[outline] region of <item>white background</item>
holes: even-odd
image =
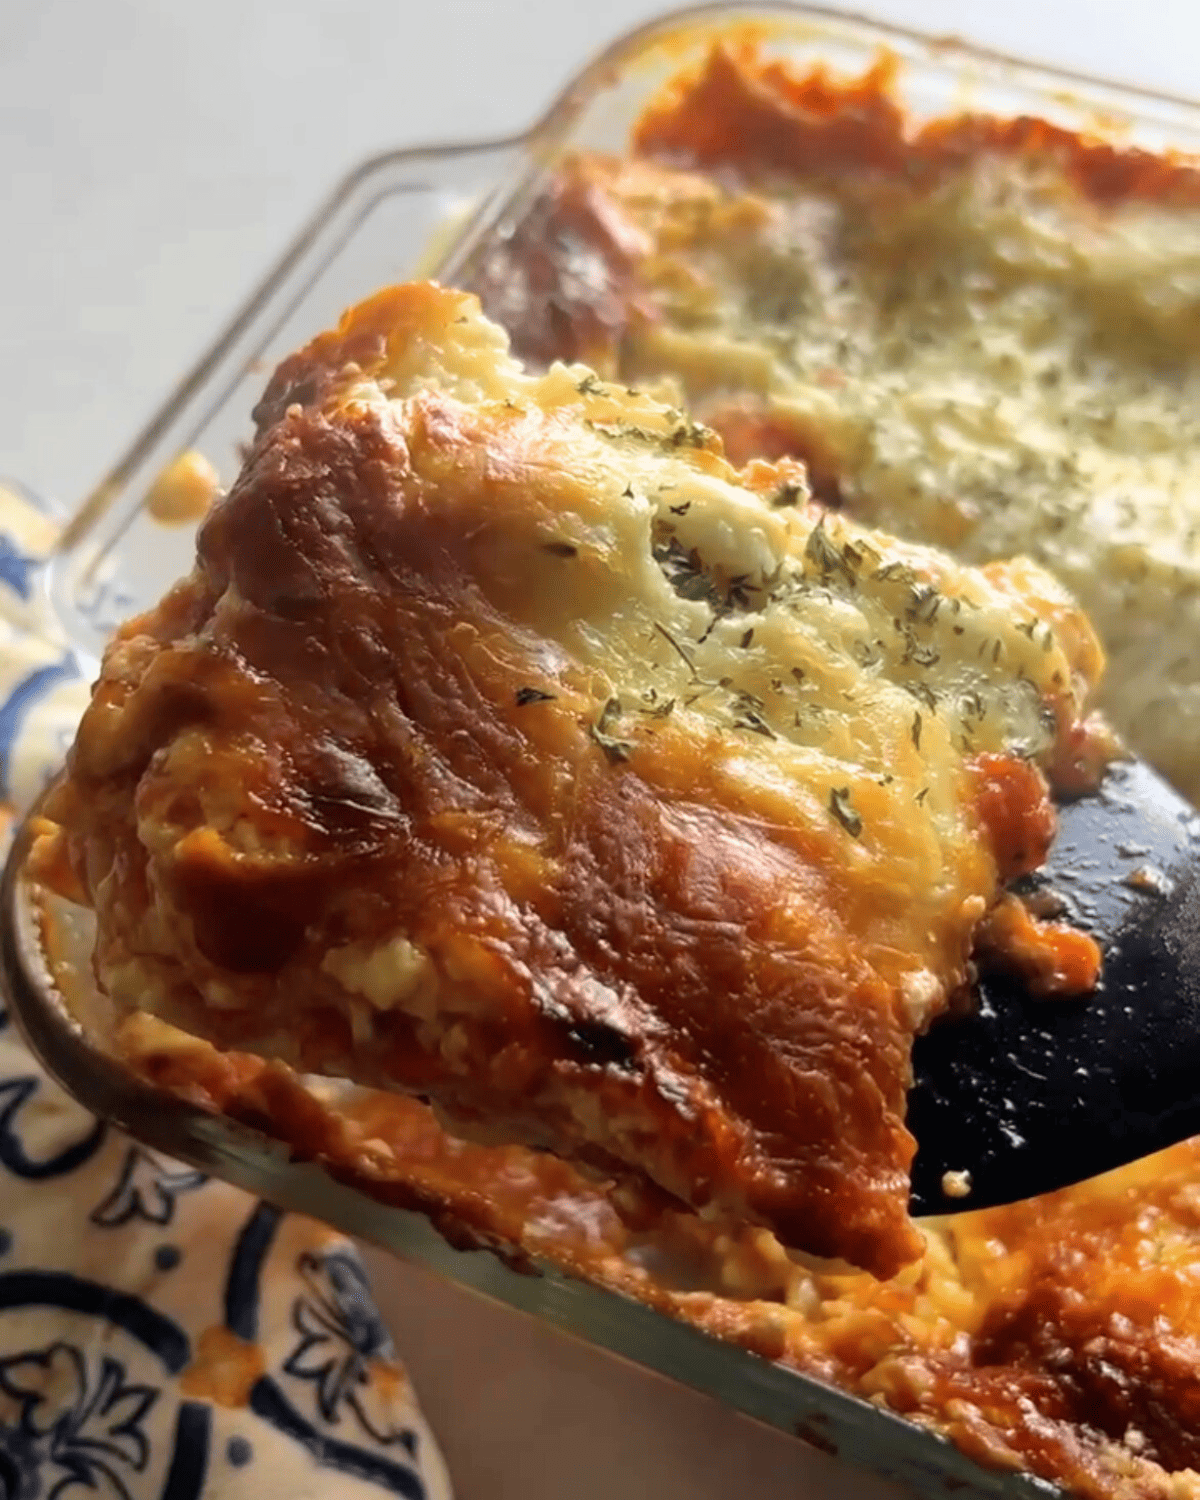
[[[334,181],[361,156],[401,144],[507,133],[529,123],[597,46],[661,8],[650,0],[305,0],[268,4],[254,0],[0,0],[0,471],[70,505],[95,481]],[[410,1269],[375,1258],[379,1296],[443,1439],[464,1500],[726,1500],[877,1500],[897,1493],[714,1406],[496,1309],[484,1307]],[[1200,97],[1200,0],[859,0],[875,15],[1120,79]]]

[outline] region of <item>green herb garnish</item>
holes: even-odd
[[[590,736],[603,751],[611,763],[626,762],[632,754],[633,746],[630,742],[612,736],[608,731],[621,715],[622,710],[619,698],[611,697],[606,702],[597,720],[589,726]]]
[[[854,809],[850,800],[850,792],[848,787],[830,789],[829,807],[832,814],[847,832],[856,839],[861,835],[863,824],[860,814]]]

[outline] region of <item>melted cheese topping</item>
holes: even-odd
[[[479,407],[481,464],[489,463],[484,424],[520,425],[528,411],[549,417],[570,433],[570,469],[579,482],[535,524],[541,547],[529,548],[527,517],[489,537],[487,590],[508,616],[583,666],[593,704],[592,737],[608,758],[635,763],[667,730],[705,743],[745,805],[777,805],[779,817],[838,832],[831,852],[852,884],[869,883],[874,910],[859,915],[876,933],[872,959],[905,988],[907,1010],[922,1027],[945,1001],[946,962],[990,905],[992,876],[964,852],[977,836],[977,810],[963,783],[963,763],[989,755],[1052,763],[1061,729],[1078,721],[1103,663],[1089,623],[1053,578],[1025,560],[969,570],[929,548],[910,545],[810,503],[804,471],[794,466],[752,466],[740,482],[720,458],[716,435],[648,396],[600,381],[587,367],[558,365],[544,376],[525,373],[498,326],[465,312],[440,341],[391,339],[386,363],[340,397],[344,409],[390,410],[402,431],[412,428],[412,403],[431,390]]]
[[[873,169],[869,152],[906,144],[897,124],[868,135],[854,160],[827,167],[804,147],[823,122],[772,99],[750,68],[731,81],[715,61],[696,87],[711,111],[723,100],[730,140],[718,149],[705,139],[688,95],[643,122],[640,139],[644,152],[713,154],[718,171],[699,173],[637,159],[583,158],[565,166],[558,187],[570,226],[601,251],[623,314],[591,308],[584,353],[624,379],[672,378],[693,409],[723,432],[736,459],[792,452],[810,462],[815,490],[871,523],[979,562],[1027,551],[1056,575],[1087,609],[1110,657],[1101,704],[1134,746],[1187,792],[1200,794],[1200,339],[1200,206],[1139,195],[1096,201],[1061,154],[981,147],[936,172],[892,170]],[[795,157],[794,169],[762,164],[737,88],[758,87],[761,108],[777,110]],[[484,299],[525,348],[528,307],[496,281]]]

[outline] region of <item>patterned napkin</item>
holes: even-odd
[[[86,1113],[43,1074],[0,1009],[0,1494],[11,1500],[74,1500],[88,1494],[111,1500],[261,1500],[264,1495],[349,1500],[397,1494],[411,1500],[451,1500],[445,1466],[375,1307],[358,1254],[347,1240],[314,1221],[286,1214],[139,1145]],[[0,482],[0,797],[18,812],[30,804],[61,761],[88,695],[42,594],[41,562],[53,543],[57,524],[15,486]]]

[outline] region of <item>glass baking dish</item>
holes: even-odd
[[[337,317],[343,307],[381,284],[418,275],[468,281],[480,251],[512,229],[562,153],[577,148],[620,149],[641,106],[667,77],[701,58],[718,32],[751,27],[764,52],[802,65],[824,60],[839,72],[860,73],[885,48],[899,60],[898,94],[916,121],[971,107],[1004,116],[1029,113],[1131,145],[1200,155],[1200,108],[1188,101],[1091,80],[816,7],[722,5],[670,15],[615,43],[568,86],[543,120],[520,138],[390,153],[363,164],[333,193],[225,330],[68,523],[45,571],[52,613],[85,674],[94,668],[108,633],[119,620],[154,603],[168,583],[191,567],[194,528],[157,522],[144,502],[156,477],[180,452],[200,450],[227,485],[237,471],[253,405],[273,364]],[[703,1334],[607,1289],[572,1278],[548,1262],[517,1270],[485,1251],[453,1249],[420,1214],[376,1202],[312,1165],[292,1160],[286,1146],[263,1133],[148,1086],[105,1052],[103,1003],[87,983],[87,919],[60,912],[62,948],[52,977],[43,949],[43,914],[22,874],[28,835],[18,835],[3,881],[0,959],[9,1003],[47,1069],[85,1105],[155,1147],[284,1206],[315,1215],[490,1296],[708,1393],[735,1408],[928,1493],[1007,1497],[1056,1494],[1043,1481],[979,1466],[939,1437],[876,1406]]]

